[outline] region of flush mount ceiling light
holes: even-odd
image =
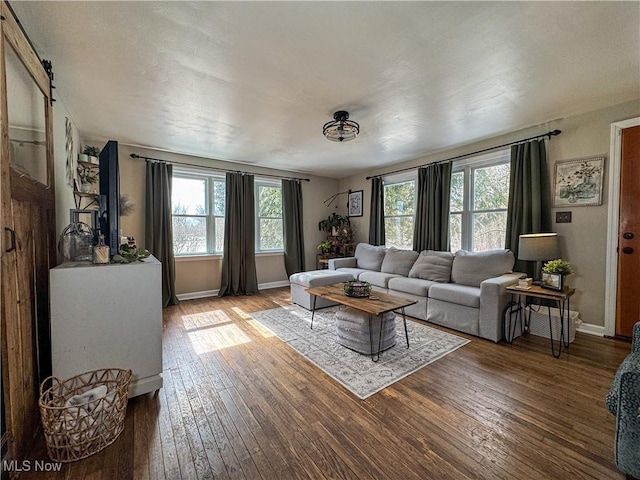
[[[349,113],[346,111],[338,111],[333,114],[334,121],[327,122],[323,127],[323,134],[329,141],[342,142],[353,140],[359,133],[359,125],[357,122],[349,120]]]

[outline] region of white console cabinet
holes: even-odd
[[[50,270],[52,362],[53,375],[61,379],[66,379],[84,372],[104,368],[123,368],[132,370],[133,376],[129,392],[130,398],[162,388],[162,311],[161,288],[161,263],[152,256],[141,262],[126,264],[94,265],[87,263],[66,263]]]

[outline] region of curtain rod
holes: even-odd
[[[166,160],[143,156],[131,153],[129,157],[134,158],[148,160],[164,163],[174,164],[193,167],[209,169],[219,171],[235,173],[250,174],[265,177],[279,178],[283,179],[310,182],[310,179],[306,178],[301,178],[277,175],[260,173],[248,172],[238,170],[234,170],[215,167],[198,165],[183,162]]]
[[[367,175],[366,180],[392,174],[416,169],[430,165],[434,165],[436,164],[450,162],[454,160],[467,157],[494,150],[500,149],[505,147],[543,138],[548,136],[550,140],[552,136],[556,136],[560,134],[561,130],[554,130],[543,134],[511,142],[501,145],[492,147],[456,156],[447,159],[411,167],[404,168],[378,175],[368,176]]]

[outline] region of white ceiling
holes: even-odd
[[[411,159],[436,151],[640,97],[640,2],[72,2],[11,2],[13,7],[41,56],[53,61],[57,92],[85,138],[112,138],[125,143],[181,153],[335,177]],[[322,137],[322,126],[338,109],[346,109],[361,126],[361,134],[348,144],[332,143]]]

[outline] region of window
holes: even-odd
[[[504,248],[506,230],[510,167],[509,160],[509,150],[473,158],[454,165],[451,182],[450,223],[450,231],[451,251],[462,249],[473,251],[481,251],[498,248]]]
[[[281,251],[284,249],[282,208],[282,191],[280,183],[271,183],[264,181],[255,181],[256,220],[256,252],[275,251]]]
[[[392,183],[385,182],[384,187],[384,214],[386,247],[395,247],[401,249],[412,249],[413,242],[415,207],[415,180],[406,180]]]
[[[223,251],[225,200],[225,182],[224,177],[196,173],[174,172],[172,179],[172,215],[174,255],[180,255],[220,253]]]

